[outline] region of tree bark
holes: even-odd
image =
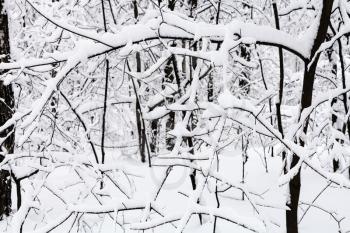
[[[283,137],[284,137],[282,120],[281,109],[282,102],[283,98],[284,80],[284,64],[283,51],[282,47],[278,47],[279,59],[279,63],[280,73],[278,101],[276,103],[276,111],[277,123],[278,129],[282,136]],[[273,8],[275,20],[276,29],[280,31],[280,26],[278,12],[277,6],[276,2],[273,2]],[[282,152],[282,156],[283,162],[285,159],[285,152]]]
[[[174,55],[173,54],[166,64],[164,71],[165,75],[163,82],[163,88],[161,89],[165,89],[167,84],[173,84],[179,80],[177,66],[176,60]],[[175,143],[175,140],[173,136],[168,135],[168,132],[174,129],[175,125],[175,112],[171,111],[169,114],[168,118],[166,120],[166,148],[168,151],[172,151],[174,147]],[[166,97],[166,104],[171,104],[175,101],[174,97]]]
[[[11,179],[10,172],[6,170],[0,170],[0,220],[4,217],[9,215],[11,211]],[[14,102],[14,95],[13,90],[11,85],[4,85],[2,80],[0,82],[0,125],[3,125],[7,120],[11,118],[13,114]],[[0,0],[0,62],[8,62],[10,53],[9,35],[8,24],[8,18],[6,12],[3,10],[4,6],[4,0]],[[8,153],[13,153],[14,147],[14,135],[13,130],[15,128],[11,127],[1,132],[0,131],[0,136],[7,139],[1,144],[1,148],[0,150],[3,154],[3,155],[0,155],[0,162],[4,159],[4,154]],[[0,71],[0,75],[6,72],[5,70]]]
[[[298,208],[300,193],[301,183],[301,179],[300,168],[298,172],[289,183],[290,199],[288,204],[286,205],[291,209],[286,211],[286,221],[287,233],[298,233]],[[301,99],[301,109],[300,113],[306,108],[310,107],[312,102],[313,88],[315,78],[315,74],[317,65],[319,58],[319,53],[314,59],[313,63],[309,67],[310,61],[305,62],[304,76],[303,81],[303,85]],[[311,52],[310,58],[312,59],[315,55],[320,46],[326,38],[327,30],[329,23],[333,2],[333,0],[323,0],[323,5],[320,17],[319,27],[312,47]],[[291,167],[292,168],[298,163],[299,159],[297,155],[293,154],[292,158]],[[305,123],[303,130],[306,135],[307,131],[309,121],[307,120]],[[300,140],[300,145],[304,146],[304,141]]]
[[[146,156],[147,142],[147,138],[145,124],[142,115],[142,110],[140,100],[138,96],[136,85],[132,79],[132,82],[134,90],[136,97],[136,104],[135,108],[136,114],[136,119],[138,135],[139,149],[140,154],[141,162],[145,163],[146,161]],[[136,52],[136,68],[138,73],[142,72],[141,71],[141,56],[140,52]],[[137,22],[139,14],[136,0],[133,0],[133,5],[135,22],[136,20]],[[138,80],[137,85],[138,86],[142,85],[141,84]],[[148,153],[149,161],[149,165],[150,163],[150,156]]]
[[[340,37],[337,41],[338,43],[339,59],[341,70],[341,74],[342,88],[345,89],[346,87],[345,66],[344,58],[343,53],[343,49],[341,39]],[[347,118],[343,123],[343,127],[341,129],[339,126],[338,130],[345,134],[347,129],[349,138],[350,140],[350,122]],[[347,101],[348,99],[347,93],[342,94],[342,100],[344,107],[344,115],[346,116],[348,113],[349,109]],[[330,54],[330,62],[332,59],[333,63],[332,70],[332,74],[337,75],[337,68],[336,61],[333,61],[332,56],[332,54]],[[338,170],[339,166],[339,160],[337,160],[333,159],[333,170],[334,172]],[[336,32],[330,21],[329,26],[334,36]],[[333,116],[334,114],[332,116],[332,124],[334,125],[338,119],[337,118],[336,116]],[[338,101],[338,98],[336,98],[332,101],[332,105]],[[341,140],[337,139],[338,142],[345,143]],[[333,49],[329,50],[333,52]],[[350,173],[350,168],[349,170],[349,175]]]

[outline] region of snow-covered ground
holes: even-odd
[[[117,216],[118,222],[123,224],[125,232],[138,232],[130,229],[131,225],[145,220],[145,210],[131,210],[115,213],[67,215],[67,211],[64,202],[70,205],[78,204],[82,210],[98,210],[99,203],[91,194],[89,184],[95,184],[96,177],[92,177],[83,184],[72,167],[62,166],[49,175],[45,183],[45,188],[41,188],[35,208],[31,210],[23,227],[24,232],[47,232],[45,228],[56,222],[68,217],[64,223],[51,231],[54,232],[86,232],[123,232],[122,228],[110,218]],[[239,219],[250,221],[265,216],[272,224],[271,232],[285,232],[285,215],[286,187],[278,185],[282,167],[280,157],[267,157],[267,174],[261,155],[262,150],[258,148],[259,155],[255,150],[248,150],[248,161],[246,165],[245,184],[248,189],[259,195],[255,200],[259,207],[260,214],[259,216],[247,199],[242,202],[242,191],[231,189],[219,194],[220,206],[224,206],[228,211],[228,215],[235,216]],[[300,232],[304,233],[317,232],[338,232],[338,224],[333,218],[342,219],[341,226],[343,230],[350,229],[350,204],[350,190],[330,185],[325,180],[311,170],[303,167],[302,172],[301,204],[299,209],[300,227]],[[111,153],[107,155],[115,158],[106,165],[123,164],[124,169],[133,171],[128,181],[122,173],[116,173],[113,178],[132,200],[145,205],[151,201],[162,180],[163,167],[157,167],[149,168],[145,165],[131,158]],[[162,213],[166,213],[169,218],[176,216],[182,217],[188,208],[192,208],[189,201],[191,186],[189,175],[190,169],[182,167],[174,167],[160,192],[156,202]],[[242,160],[241,151],[227,148],[220,157],[219,168],[220,175],[232,182],[241,182],[242,176]],[[113,209],[119,203],[128,201],[125,195],[121,194],[120,190],[110,183],[105,183],[105,188],[101,190],[97,187],[92,188],[101,202]],[[205,215],[201,226],[198,215],[193,214],[184,232],[198,233],[213,232],[214,216]],[[215,183],[214,179],[209,179],[200,199],[200,205],[216,207],[215,188]],[[252,232],[242,227],[218,218],[216,232]],[[166,224],[144,232],[176,232],[177,221],[170,224]],[[15,221],[11,217],[1,222],[1,232],[10,232]],[[24,200],[29,190],[33,190],[32,184],[40,185],[39,182],[23,182]],[[160,219],[159,215],[153,212],[148,219]],[[313,205],[304,216],[303,216],[308,204]],[[328,213],[319,208],[333,212],[333,217]],[[259,200],[263,203],[269,207],[259,205]],[[312,200],[319,195],[317,201]],[[318,194],[326,187],[322,194]],[[59,194],[59,198],[52,193]],[[39,176],[38,181],[44,177]],[[87,174],[81,177],[89,177]]]

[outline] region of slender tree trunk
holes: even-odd
[[[332,127],[341,132],[342,132],[341,121],[338,117],[338,114],[340,114],[339,108],[338,97],[332,99],[331,104],[332,109],[334,113],[332,113],[331,119],[332,123]],[[331,64],[331,72],[334,79],[337,79],[337,63],[333,55],[334,55],[334,51],[333,47],[328,49],[327,49],[326,53],[330,64]],[[333,171],[336,172],[339,168],[339,159],[337,158],[333,158]],[[327,34],[326,40],[328,41],[331,39],[331,35]],[[335,141],[339,143],[342,143],[340,139],[335,137]],[[346,104],[345,106],[345,115],[347,111],[347,109]],[[331,23],[330,24],[330,28],[332,28]],[[335,34],[335,31],[332,32]]]
[[[241,181],[244,185],[245,181],[246,164],[248,160],[248,155],[247,151],[249,143],[249,136],[247,135],[242,135],[241,140],[242,161],[242,174]],[[244,95],[248,95],[250,91],[250,70],[247,70],[242,72],[242,74],[243,78],[239,78],[239,87],[242,91]],[[240,49],[239,54],[244,60],[250,61],[251,59],[251,48],[246,45],[240,45]],[[246,8],[250,9],[250,6],[246,4],[243,4],[243,9]],[[240,134],[243,130],[240,126],[237,133]],[[242,192],[242,200],[244,200],[245,195],[243,191]],[[252,17],[252,15],[249,16]]]
[[[278,99],[276,103],[276,111],[277,123],[278,129],[282,136],[283,137],[284,137],[282,120],[281,107],[283,99],[284,79],[284,64],[283,51],[282,47],[278,47],[279,58],[280,78]],[[276,29],[280,30],[280,26],[278,12],[277,5],[275,1],[274,1],[272,5],[273,7],[275,21]],[[282,154],[282,158],[285,163],[285,161],[286,154],[283,150]],[[284,170],[286,173],[286,167],[285,165]]]
[[[143,123],[141,108],[141,106],[139,98],[136,98],[136,117],[138,133],[139,148],[141,160],[142,162],[146,162],[146,136],[145,127]],[[136,54],[137,70],[137,72],[141,72],[141,59],[140,54],[138,51]],[[138,95],[137,90],[135,86],[135,83],[133,82],[135,93],[135,95]],[[138,83],[138,87],[140,84],[141,83]]]
[[[339,127],[340,123],[341,122],[338,122],[342,120],[338,119],[338,118],[337,114],[333,113],[332,114],[331,119],[332,123],[332,127],[341,132],[342,132],[342,127]],[[333,100],[332,98],[331,106],[334,112],[338,113],[337,109],[339,104],[338,103],[338,98],[334,98]],[[333,163],[333,172],[336,172],[339,168],[339,159],[337,158],[333,158],[332,165]],[[339,143],[343,143],[342,140],[337,137],[336,136],[335,141]]]
[[[300,169],[297,174],[289,183],[290,200],[286,205],[291,209],[286,211],[286,221],[287,233],[298,233],[298,208],[300,193],[301,184],[301,180]],[[313,87],[315,78],[315,74],[317,65],[319,58],[318,54],[314,59],[313,63],[308,67],[310,63],[309,62],[305,62],[304,74],[301,101],[301,111],[311,106],[312,101]],[[311,50],[311,54],[310,58],[313,58],[315,56],[316,52],[325,39],[326,38],[327,30],[329,23],[333,2],[333,0],[323,0],[323,5],[320,17],[319,27]],[[299,157],[293,154],[292,158],[291,167],[292,168],[298,163]],[[304,133],[307,133],[308,124],[308,120],[307,120],[303,129]],[[304,141],[300,140],[300,145],[304,146]]]
[[[150,146],[150,150],[153,155],[157,153],[158,136],[159,128],[159,120],[157,119],[151,121],[151,135]]]
[[[346,87],[345,66],[344,58],[343,53],[343,49],[341,39],[340,37],[337,41],[338,42],[339,58],[341,70],[341,74],[342,88],[345,89]],[[343,132],[345,134],[347,129],[349,138],[350,140],[350,121],[346,118],[344,123],[343,121],[343,126],[340,130],[340,128],[337,129]],[[349,109],[347,101],[348,99],[347,93],[342,94],[342,100],[344,107],[344,111],[345,117],[348,113]],[[333,62],[332,73],[336,75],[337,73],[337,68],[336,61],[333,61],[332,56],[331,55],[333,54],[330,54],[330,60]],[[333,162],[333,171],[337,171],[339,167],[339,161],[334,159]],[[330,28],[332,31],[333,35],[337,34],[331,22],[329,24]],[[335,124],[338,119],[336,118],[338,117],[332,115],[332,124]],[[333,106],[333,102],[337,102],[338,98],[331,101]],[[340,143],[343,143],[342,139]],[[350,168],[349,170],[349,175],[350,173]],[[339,139],[336,140],[339,141]]]
[[[248,160],[248,155],[247,151],[249,142],[248,136],[246,136],[242,135],[241,140],[242,161],[242,178],[240,182],[245,183],[245,174],[246,170],[245,167]],[[249,94],[250,90],[249,82],[248,80],[250,79],[250,75],[249,71],[243,71],[242,73],[244,78],[240,78],[239,81],[239,87],[244,92],[244,96],[245,94]],[[250,61],[251,58],[250,49],[244,45],[240,45],[240,56],[244,59],[248,61]],[[243,130],[240,126],[237,133],[240,134]],[[244,193],[242,190],[242,200],[244,200]]]
[[[105,83],[104,98],[103,112],[102,119],[102,123],[101,142],[101,163],[104,164],[105,160],[105,148],[106,120],[107,109],[108,95],[108,87],[109,71],[110,67],[108,58],[107,57],[105,61],[106,69]],[[107,24],[105,12],[104,0],[101,0],[103,17],[104,27],[104,31],[107,32]],[[103,188],[103,184],[101,181],[101,189]]]
[[[9,215],[11,211],[11,179],[10,172],[5,170],[0,170],[0,220],[4,217]],[[1,80],[0,83],[0,97],[2,101],[0,101],[0,125],[3,125],[7,120],[11,118],[13,114],[14,102],[14,96],[12,86],[10,85],[5,86]],[[4,5],[4,0],[0,0],[0,62],[8,62],[10,54],[9,34],[8,25],[8,18],[6,14],[3,9]],[[4,154],[9,153],[13,153],[14,147],[14,133],[12,132],[15,128],[11,127],[6,130],[1,132],[0,133],[0,137],[8,137],[2,144],[0,149],[3,154],[0,157],[1,162],[4,158]],[[0,74],[2,74],[6,71],[0,71]]]
[[[213,102],[214,100],[214,82],[212,73],[210,73],[208,79],[208,102]],[[216,179],[215,184],[215,191],[216,207],[219,208],[220,208],[220,203],[218,186],[218,182]],[[217,11],[215,23],[218,25],[220,20],[221,2],[223,1],[219,0],[218,3],[217,7]],[[216,233],[217,225],[217,216],[214,217],[213,229],[213,233]],[[217,160],[216,168],[217,172],[219,171],[219,167],[220,161],[218,155],[216,155],[216,162]],[[217,50],[221,49],[220,48],[220,44],[217,44]]]
[[[142,115],[142,111],[140,101],[141,100],[137,96],[136,100],[136,117],[137,125],[138,137],[139,147],[141,162],[145,163],[146,161],[146,148],[147,144],[146,133],[146,129],[144,123],[144,121]],[[137,72],[141,72],[141,57],[140,52],[136,52],[136,62]],[[134,17],[136,21],[138,18],[138,12],[137,1],[133,0]],[[136,96],[138,95],[137,90],[137,89],[134,82],[133,83],[134,90]],[[140,83],[138,80],[138,85],[139,87]]]

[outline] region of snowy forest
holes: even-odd
[[[346,0],[0,0],[0,232],[8,233],[171,233],[315,233],[350,233],[350,1]]]

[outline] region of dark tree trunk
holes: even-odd
[[[176,59],[174,55],[173,54],[166,64],[164,71],[165,75],[163,82],[163,89],[165,89],[167,84],[172,84],[177,83],[177,84],[180,89],[180,81],[179,72],[177,68],[177,63]],[[175,112],[171,111],[166,121],[166,147],[168,151],[172,151],[175,144],[175,140],[173,136],[168,135],[168,132],[174,129],[175,125]],[[169,97],[166,97],[166,104],[170,104],[174,103],[175,100],[173,96]],[[176,46],[174,43],[172,46]]]
[[[211,74],[209,74],[208,79],[207,90],[208,88],[208,102],[213,102],[214,98],[214,88],[213,75]]]
[[[250,76],[250,70],[246,70],[242,72],[242,78],[239,78],[239,86],[242,90],[244,94],[249,94],[250,90],[249,82]],[[245,45],[240,45],[240,47],[239,56],[243,58],[243,59],[247,61],[251,61],[251,52],[249,46]]]
[[[300,169],[297,174],[289,183],[290,199],[288,204],[286,205],[291,209],[286,211],[286,217],[287,233],[298,233],[298,207],[300,194],[301,180],[300,173]],[[301,111],[311,105],[312,101],[313,88],[317,64],[319,59],[319,55],[317,55],[314,60],[310,67],[308,67],[310,63],[305,61],[305,68],[304,73],[302,93],[301,100]],[[333,0],[323,0],[323,5],[321,13],[319,27],[312,47],[310,59],[315,56],[316,52],[325,39],[326,38],[327,30],[329,23],[333,2]],[[291,167],[292,168],[298,163],[299,157],[294,154],[292,158]],[[305,134],[307,133],[308,123],[308,119],[305,123],[303,130]],[[300,145],[304,146],[305,143],[300,139]]]
[[[337,39],[338,44],[339,54],[339,58],[341,70],[341,74],[342,88],[344,89],[346,88],[345,67],[341,38]],[[348,97],[346,92],[342,96],[342,100],[344,107],[344,114],[347,115],[349,110],[348,103],[347,104]],[[343,125],[342,129],[338,129],[340,130],[345,134],[347,129],[349,138],[350,140],[350,121],[346,120]],[[333,171],[337,171],[339,167],[339,161],[337,160],[333,160]],[[337,68],[336,61],[332,63],[334,64],[335,63],[332,68],[332,72],[333,74],[337,74]],[[336,32],[330,21],[329,25],[332,32],[334,36],[336,34]],[[332,114],[332,123],[335,123],[337,119],[335,115],[334,119]],[[337,102],[338,99],[333,100]],[[345,143],[342,141],[341,139],[341,143]],[[349,176],[350,174],[350,168],[349,170]]]
[[[5,170],[0,170],[0,220],[4,217],[9,215],[11,211],[11,179],[10,172]],[[7,120],[11,118],[13,114],[14,102],[14,96],[11,84],[6,86],[0,80],[0,97],[3,101],[0,101],[0,125],[3,125]],[[8,62],[10,53],[9,37],[8,24],[8,18],[6,14],[3,10],[4,0],[0,0],[0,56],[1,54],[0,62]],[[12,132],[15,128],[11,127],[6,130],[0,132],[0,137],[8,137],[1,146],[1,150],[4,154],[9,153],[13,153],[14,147],[14,133]],[[0,155],[0,161],[4,160],[4,155]],[[0,74],[2,74],[6,71],[0,71]]]
[[[281,47],[278,48],[279,56],[279,64],[280,72],[279,89],[278,100],[276,103],[276,113],[277,123],[278,129],[282,136],[283,137],[284,137],[282,120],[281,107],[283,98],[284,80],[284,64],[283,51]],[[276,29],[280,30],[280,26],[278,12],[277,5],[274,1],[272,5],[273,7],[276,28]],[[282,156],[283,162],[285,159],[285,152],[282,152]]]
[[[332,99],[331,104],[331,105],[333,112],[331,117],[332,127],[341,132],[343,127],[339,127],[341,119],[338,119],[338,114],[340,114],[338,105],[339,105],[338,101],[338,97]],[[332,78],[337,79],[337,63],[335,59],[333,57],[334,52],[333,47],[329,48],[326,52],[328,59],[331,65],[331,70]],[[333,158],[333,171],[336,172],[339,168],[339,159],[337,158]],[[327,33],[326,40],[327,41],[329,41],[332,37],[328,34]],[[341,143],[342,143],[340,139],[336,137],[336,142]],[[347,108],[345,104],[346,109],[345,110],[345,115],[347,112]],[[330,28],[332,28],[331,25],[330,23]]]
[[[168,8],[172,11],[174,11],[175,8],[176,0],[168,0]]]
[[[246,164],[248,160],[248,155],[247,151],[249,143],[249,139],[248,136],[242,135],[241,138],[242,163],[242,172],[241,183],[245,183]],[[239,78],[238,84],[241,91],[242,90],[242,95],[248,95],[250,91],[250,87],[249,82],[250,84],[250,70],[244,70],[242,73],[243,78]],[[251,61],[251,50],[249,46],[247,45],[240,45],[239,49],[239,53],[240,57],[247,61]],[[240,126],[237,133],[240,134],[243,130]],[[243,8],[250,8],[247,4],[243,4]],[[245,196],[243,190],[242,193],[242,199],[243,201]]]
[[[338,123],[338,119],[337,115],[333,113],[331,118],[332,124],[332,126],[338,130],[339,131],[341,131],[342,130],[337,127]],[[336,172],[339,168],[339,159],[337,158],[333,158],[332,165],[333,163],[333,172]],[[331,103],[332,108],[334,108],[334,104],[335,105],[337,105],[337,98],[334,98]],[[335,138],[336,142],[341,143],[342,143],[342,139],[341,141],[339,138]],[[334,109],[333,109],[333,111],[337,111]]]
[[[175,56],[173,55],[166,64],[164,71],[165,75],[162,81],[162,89],[165,89],[167,84],[171,84],[175,82],[175,80],[178,85],[180,93],[181,92],[180,87],[180,83],[179,85],[180,79],[179,74],[177,68],[177,62]],[[170,151],[173,149],[175,142],[174,138],[167,133],[174,129],[175,123],[175,112],[171,111],[167,117],[165,125],[166,129],[165,130],[166,135],[165,139],[166,149]],[[151,120],[151,131],[150,150],[153,154],[157,152],[157,145],[159,130],[159,119]],[[174,12],[176,0],[168,0],[168,9]],[[165,100],[165,104],[170,104],[174,102],[174,97],[166,97]],[[162,0],[158,0],[158,4],[161,4]],[[175,43],[170,46],[176,46]]]
[[[142,112],[140,100],[138,96],[136,85],[132,79],[132,82],[136,98],[136,104],[135,108],[136,114],[136,119],[138,135],[138,139],[139,147],[141,162],[145,163],[147,161],[146,160],[147,138],[145,124],[142,116]],[[140,52],[136,52],[136,62],[137,72],[141,72],[141,57]],[[133,0],[134,17],[136,22],[138,19],[138,12],[137,1]],[[139,87],[140,86],[140,82],[138,81],[137,83]],[[148,153],[149,160],[150,160],[150,156]],[[150,165],[150,161],[149,162]]]
[[[159,127],[158,128],[159,120],[157,119],[151,121],[151,135],[150,146],[150,150],[153,155],[156,153],[157,153],[158,135]]]
[[[139,144],[139,148],[141,160],[142,162],[146,162],[146,135],[145,128],[142,117],[142,113],[140,101],[138,97],[138,96],[136,98],[136,116]],[[136,54],[137,72],[141,72],[141,61],[140,54],[138,51]],[[138,95],[136,87],[135,88],[135,83],[133,82],[135,94]],[[137,84],[140,85],[140,83]]]

